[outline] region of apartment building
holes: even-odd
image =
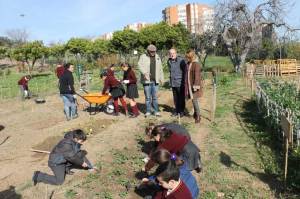
[[[124,29],[128,29],[133,30],[138,32],[142,30],[144,28],[150,25],[151,25],[151,24],[143,22],[138,22],[140,23],[135,23],[126,25],[124,28]]]
[[[207,5],[198,3],[187,3],[189,4],[184,4],[171,6],[166,8],[162,11],[163,15],[163,20],[169,24],[172,25],[178,24],[180,22],[185,25],[188,30],[192,33],[199,34],[201,34],[206,31],[211,30],[213,29],[214,13],[214,9],[211,7]]]

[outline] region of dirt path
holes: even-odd
[[[31,101],[20,102],[18,101],[10,101],[0,104],[0,124],[6,128],[0,132],[0,144],[4,139],[8,139],[0,146],[0,160],[1,164],[0,177],[0,192],[15,187],[23,196],[23,198],[39,198],[41,197],[34,187],[31,187],[31,177],[34,170],[49,171],[47,165],[48,155],[43,155],[35,154],[29,151],[29,149],[38,145],[47,145],[52,146],[55,141],[60,137],[64,131],[74,128],[87,128],[90,123],[98,123],[98,129],[92,129],[99,134],[95,134],[87,142],[85,146],[89,152],[90,159],[96,158],[99,153],[104,154],[113,148],[120,148],[132,144],[134,137],[133,131],[134,131],[146,122],[143,115],[136,119],[130,119],[123,116],[117,118],[100,113],[96,115],[90,116],[85,112],[80,111],[80,118],[69,122],[65,121],[63,113],[63,105],[60,98],[55,95],[46,98],[47,103],[38,105]],[[203,119],[200,128],[196,129],[192,136],[193,140],[202,148],[204,146],[202,143],[207,133],[206,125],[207,121]],[[172,107],[172,94],[168,91],[160,91],[160,104],[166,104]],[[162,121],[171,120],[169,112],[162,112],[162,117],[158,119]],[[204,109],[210,109],[207,106],[207,99],[203,98],[201,105]],[[142,104],[144,100],[142,92],[139,100]]]

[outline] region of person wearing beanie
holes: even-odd
[[[151,106],[153,106],[154,111],[153,111],[155,116],[160,116],[158,104],[158,95],[157,97],[159,85],[164,83],[164,77],[162,63],[161,59],[157,53],[156,52],[156,47],[152,44],[150,44],[147,48],[147,53],[144,54],[140,56],[138,63],[138,67],[141,73],[141,83],[143,84],[145,97],[146,111],[145,117],[149,117],[151,114]]]
[[[139,116],[139,112],[135,98],[138,98],[139,96],[137,86],[137,80],[134,71],[131,66],[127,63],[122,63],[124,64],[121,64],[122,69],[124,72],[123,79],[123,83],[126,84],[127,89],[126,90],[126,96],[129,100],[130,106],[131,106],[132,114],[130,117],[130,118],[134,118]]]

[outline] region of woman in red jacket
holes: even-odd
[[[115,116],[119,116],[119,111],[118,98],[121,102],[122,106],[123,107],[125,111],[125,115],[127,115],[127,105],[123,97],[125,93],[125,91],[121,83],[115,78],[114,73],[114,65],[111,65],[108,70],[104,71],[100,76],[101,78],[104,82],[104,87],[102,91],[102,94],[104,94],[108,92],[112,97],[113,99],[115,112],[114,114]]]
[[[134,118],[139,116],[139,112],[135,98],[138,98],[139,96],[137,86],[137,79],[133,70],[131,66],[127,63],[123,63],[121,66],[123,71],[124,71],[123,79],[123,83],[126,84],[127,88],[126,92],[126,96],[129,100],[130,105],[132,112],[131,118]]]

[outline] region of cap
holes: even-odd
[[[152,44],[151,44],[147,47],[147,51],[152,51],[153,52],[157,50],[156,46]]]

